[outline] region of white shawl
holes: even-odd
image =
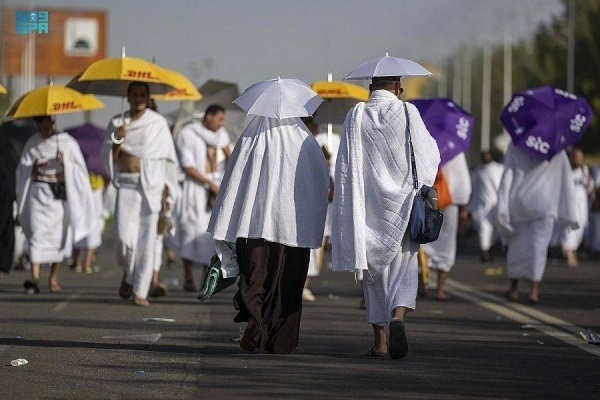
[[[347,114],[336,164],[335,192],[332,213],[333,224],[332,235],[332,255],[333,269],[339,271],[368,269],[373,280],[389,265],[400,249],[400,245],[407,227],[415,193],[413,186],[404,105],[408,108],[411,135],[420,186],[433,184],[440,159],[437,144],[427,130],[416,107],[398,100],[391,92],[384,90],[375,90],[367,103],[359,103]]]
[[[46,139],[38,133],[32,136],[25,145],[16,173],[16,194],[19,207],[18,210],[19,220],[27,237],[31,237],[31,224],[28,203],[30,199],[29,190],[32,178],[32,170],[36,160],[45,161],[56,158],[57,150],[63,153],[65,183],[67,195],[66,210],[69,217],[69,224],[73,231],[75,242],[81,240],[97,229],[93,198],[86,165],[78,143],[67,133],[57,133]]]
[[[447,181],[450,194],[452,200],[452,204],[457,205],[464,205],[468,204],[471,195],[472,189],[470,174],[466,158],[465,153],[459,153],[441,167],[443,174]]]
[[[179,193],[179,187],[177,179],[178,162],[172,137],[165,118],[150,109],[147,109],[139,119],[131,121],[129,111],[125,113],[126,136],[124,141],[121,145],[121,150],[133,156],[141,159],[141,185],[152,212],[158,212],[161,207],[161,201],[163,188],[166,184],[171,195],[168,201],[172,206]],[[115,164],[113,160],[111,133],[124,124],[120,113],[111,119],[107,129],[107,135],[101,153],[103,161],[114,183],[118,188],[118,174],[114,174]]]
[[[577,217],[574,192],[574,185],[569,162],[565,152],[561,151],[548,161],[530,155],[511,144],[506,153],[504,164],[505,168],[498,193],[497,220],[499,231],[505,240],[514,232],[513,223],[528,222],[549,217],[553,217],[566,226],[577,228]]]
[[[223,128],[221,128],[214,132],[204,127],[202,123],[198,121],[193,121],[183,126],[184,127],[178,132],[177,136],[181,134],[181,132],[186,131],[192,131],[194,134],[199,136],[203,139],[207,146],[222,148],[227,146],[230,144],[230,140],[228,132]]]
[[[235,242],[237,238],[259,238],[293,247],[317,248],[321,246],[327,206],[329,175],[325,159],[317,142],[299,118],[289,118],[281,121],[265,117],[254,117],[239,138],[230,158],[213,210],[208,230],[216,240]]]

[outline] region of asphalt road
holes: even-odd
[[[232,287],[205,303],[196,302],[194,293],[184,293],[179,285],[145,309],[119,299],[117,292],[121,273],[115,265],[110,240],[99,253],[99,271],[91,275],[77,274],[64,267],[60,277],[63,293],[51,295],[44,284],[40,295],[23,295],[22,283],[30,273],[16,270],[0,279],[0,399],[199,399],[281,399],[354,399],[377,398],[402,399],[600,399],[600,346],[588,344],[579,335],[579,330],[590,328],[600,333],[600,263],[584,260],[578,268],[570,269],[561,261],[550,261],[541,290],[541,304],[528,306],[524,287],[520,303],[507,303],[502,296],[508,285],[502,259],[485,267],[473,256],[459,256],[449,284],[452,301],[435,302],[431,293],[418,301],[417,310],[406,319],[410,353],[401,361],[364,356],[371,344],[372,332],[359,305],[361,291],[350,274],[325,272],[311,284],[318,301],[304,305],[299,347],[293,355],[248,354],[230,339],[238,337],[238,325],[233,324]],[[104,336],[148,335],[162,334],[156,342]],[[182,267],[162,271],[162,279],[182,278]],[[12,368],[9,361],[20,358],[28,359],[27,365]],[[155,317],[175,319],[175,322],[143,321]],[[46,281],[48,269],[42,270],[42,282]]]

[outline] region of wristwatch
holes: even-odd
[[[116,132],[111,132],[111,139],[114,144],[122,144],[125,138],[117,139],[116,140],[115,133]]]

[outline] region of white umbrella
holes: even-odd
[[[311,116],[323,100],[317,93],[313,91],[309,85],[297,79],[286,79],[279,78],[255,83],[246,90],[233,102],[249,114],[274,118],[281,120],[286,118]]]
[[[354,69],[344,80],[363,80],[372,79],[373,77],[396,76],[406,77],[407,76],[429,76],[433,75],[429,71],[419,64],[411,60],[388,56],[387,52],[384,57],[377,58],[366,62]]]

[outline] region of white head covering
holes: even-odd
[[[327,206],[329,179],[328,167],[321,149],[314,138],[299,118],[290,118],[281,120],[265,117],[254,117],[248,125],[239,139],[231,156],[212,214],[208,229],[216,240],[234,241],[238,238],[258,238],[295,247],[317,248],[321,246]]]

